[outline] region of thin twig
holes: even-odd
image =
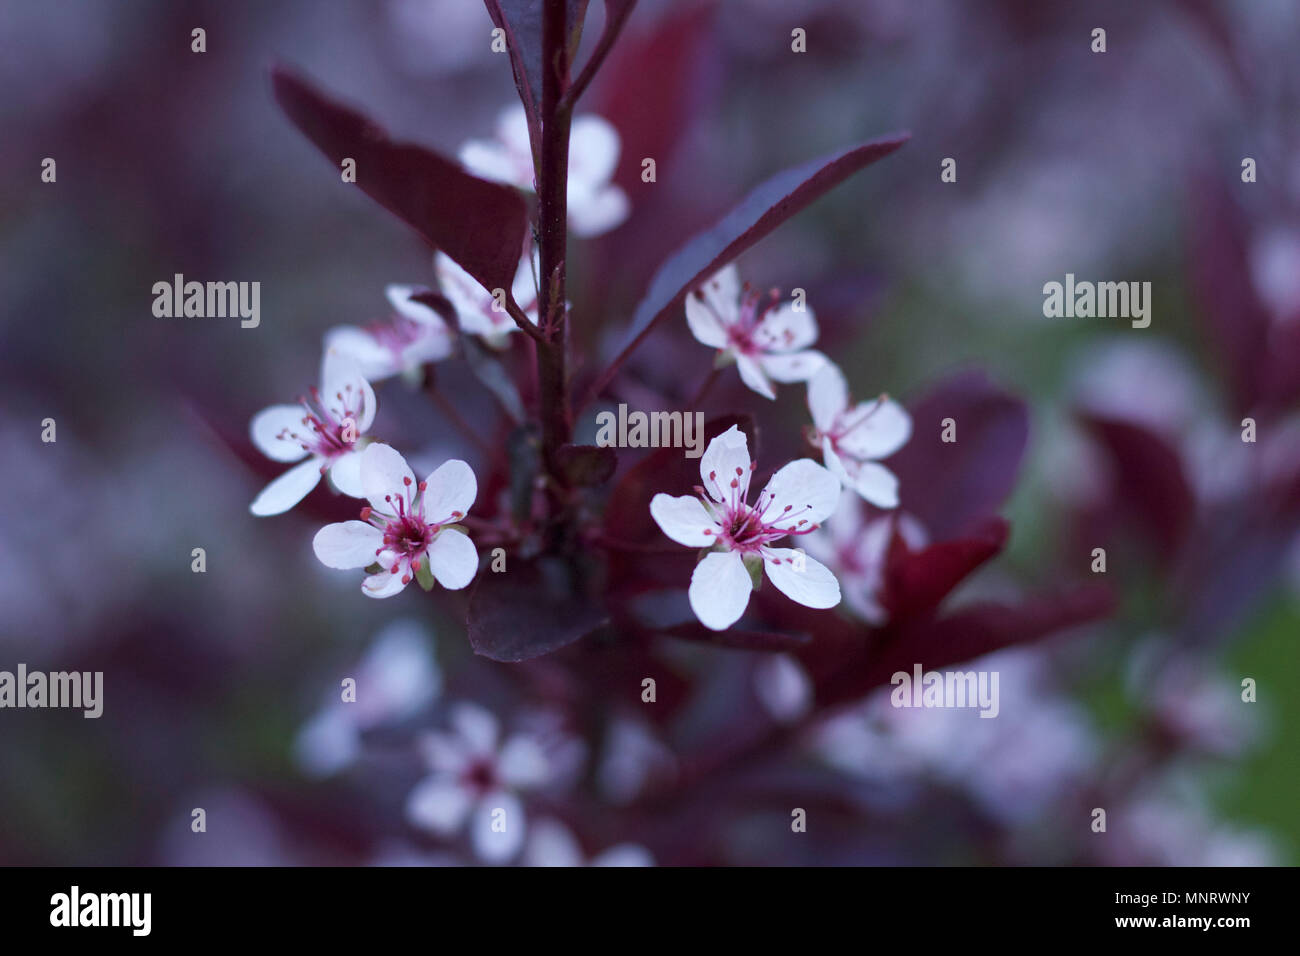
[[[607,19],[597,45],[578,77],[567,90],[560,101],[561,109],[572,110],[583,93],[594,77],[608,55],[635,6],[636,0],[630,0],[611,12],[612,3],[606,2],[605,6]]]

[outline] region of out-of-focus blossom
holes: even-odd
[[[526,832],[525,810],[518,793],[546,785],[552,778],[552,766],[545,747],[537,737],[528,733],[518,733],[501,741],[498,720],[492,713],[472,703],[457,704],[450,717],[451,731],[425,734],[419,745],[431,773],[410,792],[406,805],[407,819],[415,826],[447,839],[468,826],[470,840],[476,855],[485,862],[504,863],[516,856],[523,845]]]
[[[813,704],[813,689],[810,677],[796,659],[787,654],[771,654],[761,657],[754,670],[754,688],[757,697],[771,717],[779,723],[793,723],[808,713]]]
[[[602,795],[614,805],[624,805],[633,801],[654,781],[671,777],[677,770],[677,759],[673,752],[646,723],[639,719],[620,717],[610,723],[605,739],[602,759],[597,769],[597,782]]]
[[[1276,321],[1282,322],[1300,320],[1300,229],[1276,228],[1261,235],[1251,249],[1250,264],[1255,287],[1259,296]]]
[[[387,319],[362,327],[350,325],[336,326],[325,333],[325,348],[334,352],[353,364],[364,378],[373,383],[395,376],[413,373],[425,364],[440,361],[452,353],[455,336],[435,310],[410,298],[422,289],[407,285],[388,285],[386,295],[394,311]]]
[[[309,720],[299,733],[295,748],[298,763],[310,774],[322,776],[332,774],[353,762],[360,752],[362,733],[371,728],[399,722],[411,716],[437,698],[442,686],[441,672],[430,649],[428,635],[423,626],[413,620],[403,619],[391,623],[379,633],[361,661],[355,673],[355,701],[345,703],[334,690],[329,702]]]
[[[630,203],[622,190],[611,182],[618,163],[621,146],[618,134],[612,125],[599,116],[585,115],[573,119],[570,137],[567,204],[570,230],[579,237],[592,237],[616,228],[627,218]],[[533,190],[535,183],[533,159],[529,140],[526,114],[522,106],[513,106],[501,114],[493,140],[470,140],[460,150],[460,161],[473,173],[484,178],[513,185],[520,189]]]
[[[753,506],[746,503],[754,465],[749,458],[746,435],[734,426],[712,439],[700,462],[703,485],[696,496],[655,495],[650,504],[651,515],[666,536],[690,548],[713,548],[694,569],[688,595],[692,609],[701,622],[710,629],[722,631],[737,621],[746,609],[760,564],[773,585],[793,600],[810,608],[828,608],[840,603],[840,588],[834,576],[823,564],[795,549],[771,547],[774,541],[811,532],[834,511],[840,495],[840,483],[828,470],[806,458],[785,464],[768,483]]]
[[[347,570],[379,566],[365,578],[361,589],[369,596],[382,599],[400,592],[412,579],[428,574],[420,583],[428,589],[434,580],[452,591],[466,587],[479,568],[477,550],[459,525],[477,496],[477,480],[467,463],[454,459],[446,462],[418,484],[404,458],[387,444],[374,443],[362,453],[361,482],[370,505],[362,509],[362,519],[328,525],[317,533],[312,544],[318,559],[328,567]]]
[[[455,308],[461,330],[467,334],[482,336],[489,346],[503,348],[508,335],[520,330],[505,308],[493,295],[449,257],[440,252],[435,255],[435,269],[442,292]],[[524,256],[521,260],[512,284],[511,296],[529,320],[535,325],[538,320],[537,282],[535,278],[537,255],[535,249],[532,254]]]
[[[793,303],[781,303],[775,290],[765,295],[752,290],[747,282],[742,288],[736,266],[731,263],[686,297],[685,313],[692,334],[702,344],[719,350],[718,364],[734,360],[743,381],[750,389],[770,399],[776,398],[772,382],[788,383],[808,381],[827,361],[822,353],[809,348],[817,340],[818,330],[813,311],[808,306],[798,310]]]
[[[276,515],[289,510],[313,490],[326,472],[338,491],[356,498],[362,495],[359,439],[370,428],[377,408],[373,389],[357,368],[338,353],[328,349],[323,358],[320,389],[312,388],[310,400],[304,397],[298,405],[273,405],[254,416],[249,427],[252,441],[268,457],[279,462],[301,462],[265,487],[249,507],[256,516]]]
[[[883,395],[876,400],[851,406],[847,383],[839,368],[827,361],[808,383],[808,402],[816,431],[812,441],[822,450],[825,464],[844,484],[870,503],[882,508],[895,508],[898,503],[898,481],[892,472],[876,460],[888,457],[901,448],[911,436],[912,427],[911,418],[902,406]]]
[[[1149,790],[1138,795],[1110,815],[1107,832],[1099,848],[1103,860],[1110,865],[1245,867],[1278,865],[1276,853],[1266,834],[1218,822],[1200,804],[1175,800],[1170,794]]]
[[[645,847],[632,843],[622,843],[609,848],[588,859],[584,855],[581,847],[573,833],[558,821],[548,818],[543,818],[530,825],[522,862],[527,866],[542,867],[648,867],[654,865],[653,857]]]

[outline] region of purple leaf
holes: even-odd
[[[901,509],[919,518],[934,541],[964,536],[982,520],[996,513],[1015,485],[1028,434],[1028,414],[1022,401],[992,384],[982,372],[966,372],[943,383],[908,408],[913,418],[913,434],[908,444],[889,460],[889,466],[900,480]],[[942,442],[943,419],[955,420],[956,442]]]
[[[529,229],[527,205],[519,191],[469,175],[457,164],[423,147],[392,142],[385,132],[361,114],[330,99],[293,74],[277,66],[272,73],[274,95],[292,122],[338,167],[346,157],[357,161],[357,187],[417,231],[424,239],[441,249],[488,290],[502,288],[509,293]]]
[[[605,626],[609,621],[605,612],[585,598],[581,587],[583,574],[561,559],[545,557],[529,562],[516,559],[508,564],[505,572],[497,573],[487,570],[480,572],[470,597],[467,624],[470,641],[475,653],[500,662],[519,662],[551,653]]]
[[[688,292],[811,203],[856,172],[900,148],[911,135],[898,132],[782,172],[757,187],[712,228],[694,237],[660,267],[650,282],[650,288],[637,307],[623,349],[589,390],[588,400],[601,392],[625,359],[658,322],[679,306]]]
[[[516,86],[529,119],[530,135],[535,146],[539,141],[543,53],[543,12],[546,0],[485,0],[485,5],[494,25],[504,31]],[[565,0],[569,40],[566,53],[571,63],[580,38],[588,0]],[[567,63],[564,72],[567,76]]]
[[[967,537],[939,542],[916,552],[909,552],[895,531],[885,575],[886,581],[884,599],[892,618],[904,618],[918,615],[935,607],[969,574],[1004,549],[1009,531],[1008,523],[1001,518],[990,518]]]

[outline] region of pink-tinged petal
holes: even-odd
[[[868,502],[880,508],[891,509],[898,506],[898,480],[888,468],[875,462],[864,462],[836,455],[833,462],[828,459],[828,463],[846,485]]]
[[[361,464],[361,478],[365,496],[376,510],[389,514],[397,513],[397,498],[405,494],[409,501],[416,491],[414,475],[402,455],[385,443],[372,443],[363,450]]]
[[[593,867],[612,868],[631,868],[654,867],[654,858],[648,849],[638,844],[624,843],[610,848],[592,858],[589,865]]]
[[[574,119],[571,126],[569,171],[570,183],[576,178],[590,184],[604,184],[613,177],[621,150],[620,138],[616,130],[608,121],[597,115],[585,115]]]
[[[716,523],[699,499],[693,496],[674,497],[663,493],[655,494],[650,504],[651,515],[665,535],[678,543],[688,547],[708,547],[716,543]]]
[[[846,380],[838,367],[828,360],[809,381],[807,395],[809,408],[816,428],[823,433],[831,429],[837,416],[848,408],[849,394]]]
[[[630,211],[630,203],[622,188],[612,185],[590,192],[582,191],[575,193],[571,186],[568,210],[568,221],[573,234],[582,238],[595,237],[616,228],[625,221]]]
[[[329,467],[328,474],[335,487],[342,493],[350,497],[359,498],[365,497],[363,485],[361,479],[361,466],[362,454],[359,450],[344,453],[333,460]]]
[[[807,458],[788,463],[775,473],[765,489],[771,500],[764,512],[764,522],[785,529],[805,529],[825,521],[834,511],[840,499],[841,487],[840,480],[826,468]]]
[[[452,835],[462,827],[473,805],[473,795],[467,788],[463,788],[451,776],[433,775],[419,782],[408,796],[406,804],[406,817],[413,826],[444,837]]]
[[[400,360],[401,370],[414,369],[424,364],[441,361],[451,355],[454,350],[455,336],[445,325],[440,328],[430,326],[418,337],[402,349]]]
[[[691,607],[699,620],[708,628],[719,631],[728,628],[742,616],[748,604],[752,587],[752,580],[740,554],[733,551],[709,553],[694,569],[688,595]]]
[[[799,604],[816,609],[824,609],[836,606],[841,598],[839,584],[833,573],[822,564],[806,554],[797,554],[794,549],[782,548],[765,548],[764,553],[764,566],[768,579],[783,593]]]
[[[381,599],[393,596],[401,592],[407,586],[401,579],[407,573],[402,568],[396,573],[385,571],[367,577],[363,580],[362,591],[368,597]]]
[[[459,161],[471,173],[481,178],[496,182],[506,183],[525,189],[532,189],[533,182],[524,180],[522,165],[500,143],[490,140],[470,140],[461,147],[458,154]]]
[[[529,736],[515,735],[505,741],[498,759],[498,774],[503,783],[514,789],[523,790],[539,787],[547,783],[551,776],[551,768],[545,752],[536,740]]]
[[[805,349],[817,340],[818,330],[813,310],[806,307],[802,310],[796,310],[792,303],[783,303],[768,312],[754,331],[754,341],[765,351],[787,353]]]
[[[269,516],[284,513],[302,500],[319,483],[321,476],[321,462],[313,457],[291,469],[267,485],[258,495],[250,505],[250,512],[257,516]]]
[[[841,431],[837,438],[838,447],[843,454],[860,459],[878,459],[887,457],[903,446],[910,439],[912,428],[911,418],[901,405],[888,398],[878,401],[861,403],[843,417],[840,424]]]
[[[741,284],[737,267],[732,263],[720,270],[698,287],[706,304],[712,306],[723,326],[730,326],[738,320],[741,291]]]
[[[423,498],[424,514],[428,522],[443,524],[457,521],[468,513],[477,496],[477,484],[475,474],[467,463],[456,458],[442,464],[428,476]]]
[[[700,472],[703,485],[713,499],[720,503],[729,503],[734,497],[742,502],[746,498],[752,471],[750,456],[747,447],[747,435],[734,425],[711,440],[700,460]],[[738,487],[733,491],[731,485],[734,480]]]
[[[321,390],[321,399],[324,405],[340,421],[352,416],[358,435],[368,430],[374,419],[377,405],[373,389],[354,362],[335,350],[327,348],[322,361]]]
[[[766,398],[774,400],[776,396],[771,383],[759,362],[745,355],[738,354],[735,359],[741,379],[747,387]]]
[[[461,330],[468,334],[484,335],[503,334],[515,329],[513,322],[504,310],[500,313],[490,313],[492,302],[491,294],[457,264],[442,252],[435,255],[435,270],[438,277],[440,290],[454,307]]]
[[[301,460],[308,452],[299,440],[279,437],[285,431],[311,435],[311,426],[302,424],[305,412],[302,406],[283,404],[269,407],[256,414],[250,422],[250,437],[256,447],[266,456],[276,461],[291,462]]]
[[[474,703],[465,702],[455,705],[450,716],[450,723],[460,737],[468,753],[479,757],[492,755],[496,748],[499,732],[499,723],[496,717],[488,710]]]
[[[478,556],[476,548],[467,535],[454,530],[445,530],[440,532],[429,547],[427,553],[430,570],[437,582],[449,590],[458,590],[467,586],[473,579],[478,569]]]
[[[710,306],[691,292],[685,300],[685,313],[691,333],[700,343],[712,348],[723,348],[727,343],[727,332]]]
[[[762,355],[758,360],[765,374],[773,380],[783,383],[796,383],[808,381],[824,368],[829,360],[819,351],[809,349],[793,353]]]
[[[382,344],[370,333],[356,326],[344,325],[331,328],[324,337],[325,349],[335,351],[354,364],[363,376],[370,382],[382,381],[400,371],[389,348]]]
[[[491,864],[502,864],[511,860],[522,848],[526,832],[526,823],[523,805],[516,796],[506,791],[499,790],[487,794],[480,800],[474,810],[470,824],[470,837],[476,855],[481,861]],[[494,822],[499,821],[498,828],[494,830]]]
[[[313,549],[317,557],[325,566],[336,569],[347,570],[366,567],[376,562],[378,552],[383,544],[383,533],[377,528],[358,519],[331,524],[320,529],[313,538]]]
[[[450,733],[433,731],[421,735],[417,742],[417,748],[430,769],[447,775],[460,776],[476,757],[467,748],[466,743],[459,733]]]
[[[390,305],[399,315],[423,325],[439,327],[445,326],[445,322],[436,310],[429,306],[413,300],[411,296],[417,293],[428,291],[425,287],[416,285],[390,284],[385,287],[385,295]]]

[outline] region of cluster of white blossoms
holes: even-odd
[[[758,394],[775,399],[774,383],[806,383],[813,424],[808,438],[822,453],[824,466],[806,458],[790,462],[777,471],[752,506],[749,502],[750,475],[754,471],[745,436],[735,425],[712,440],[700,461],[702,483],[695,496],[656,495],[650,505],[651,514],[665,535],[684,546],[709,549],[694,570],[688,594],[693,613],[709,629],[724,630],[740,619],[763,572],[776,588],[798,603],[813,608],[836,607],[841,597],[838,579],[826,566],[800,549],[774,546],[780,540],[814,533],[837,509],[843,487],[880,509],[895,509],[899,503],[897,478],[879,461],[899,450],[911,436],[911,419],[902,406],[883,395],[871,402],[852,403],[843,373],[825,355],[811,348],[819,334],[812,309],[779,302],[777,293],[759,294],[740,282],[735,265],[728,265],[688,296],[684,305],[688,324],[697,341],[718,350],[718,366],[735,362],[743,382]],[[870,592],[878,588],[889,525],[881,524],[873,538],[873,553],[854,582]],[[851,604],[872,619],[879,609],[868,593],[852,597]]]

